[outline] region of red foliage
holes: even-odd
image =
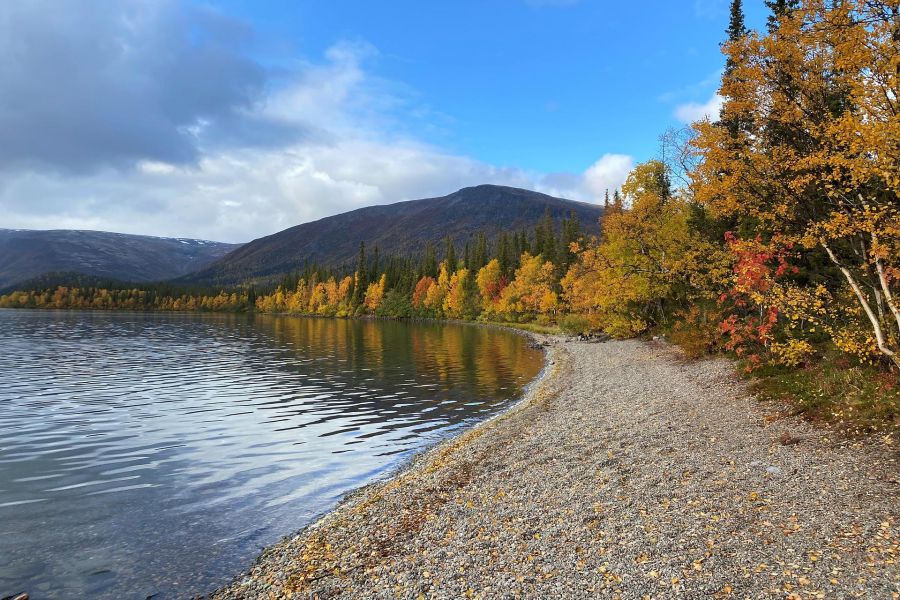
[[[424,276],[418,281],[412,296],[412,303],[414,307],[419,308],[422,306],[428,291],[430,287],[436,284],[436,282],[434,278],[428,276]]]
[[[788,274],[797,272],[797,268],[789,265],[787,257],[792,245],[782,243],[776,238],[766,245],[759,236],[752,240],[741,240],[731,232],[727,232],[724,237],[729,250],[735,257],[733,271],[734,275],[732,287],[720,296],[719,303],[728,315],[720,324],[719,329],[726,337],[725,347],[748,361],[747,371],[753,370],[762,363],[761,354],[774,339],[774,331],[779,315],[778,308],[760,303],[759,298],[769,291],[776,280]]]

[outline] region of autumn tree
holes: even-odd
[[[482,305],[482,309],[487,312],[494,312],[495,307],[500,300],[503,290],[506,286],[506,279],[503,274],[500,261],[495,258],[479,270],[476,277],[476,282],[481,299]]]
[[[520,267],[516,270],[514,279],[504,288],[496,308],[498,314],[510,320],[530,320],[539,315],[554,316],[559,308],[559,301],[558,296],[554,289],[556,283],[554,263],[543,260],[540,255],[533,256],[525,251],[520,258]]]
[[[443,300],[442,306],[445,316],[456,319],[473,318],[478,311],[477,292],[469,270],[464,267],[454,272],[450,278],[447,292]]]
[[[731,69],[724,78],[720,92],[725,99],[721,118],[742,125],[733,131],[708,122],[697,123],[694,145],[702,160],[692,175],[694,196],[715,215],[739,224],[738,236],[772,245],[768,253],[778,253],[775,244],[795,248],[799,276],[774,286],[766,302],[775,303],[780,315],[826,330],[836,346],[864,357],[876,353],[900,366],[900,310],[898,306],[898,257],[900,253],[900,148],[900,106],[898,102],[898,57],[900,53],[900,18],[897,8],[884,3],[856,0],[834,3],[823,0],[806,0],[800,4],[772,2],[775,9],[767,35],[750,33],[724,47]],[[823,316],[815,307],[821,302],[830,307]]]
[[[581,248],[579,261],[572,266],[562,282],[564,297],[573,311],[585,314],[594,326],[616,336],[631,336],[654,326],[667,323],[675,310],[699,299],[702,289],[711,287],[709,276],[724,277],[721,257],[717,256],[716,247],[693,233],[689,226],[690,204],[682,198],[673,195],[665,165],[659,161],[650,161],[636,167],[629,175],[621,193],[628,199],[629,207],[621,206],[604,217],[602,237],[591,240]]]
[[[365,296],[364,303],[366,309],[373,312],[379,308],[384,298],[386,290],[386,275],[382,274],[378,281],[370,283],[367,288]]]

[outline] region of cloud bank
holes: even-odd
[[[0,149],[0,227],[92,229],[237,241],[244,241],[300,223],[366,205],[445,194],[467,185],[493,183],[523,187],[581,200],[599,201],[606,190],[620,186],[633,164],[631,157],[608,153],[582,173],[537,173],[489,164],[418,141],[407,125],[428,114],[400,84],[382,81],[371,72],[378,50],[362,42],[337,42],[320,59],[295,58],[288,67],[268,68],[250,57],[254,33],[247,25],[212,10],[174,1],[104,0],[82,3],[38,0],[0,3]]]

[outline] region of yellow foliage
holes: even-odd
[[[378,282],[370,283],[365,294],[364,306],[369,310],[374,312],[381,304],[384,297],[386,285],[386,275],[383,273]]]

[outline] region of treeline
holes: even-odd
[[[533,232],[507,232],[492,240],[479,233],[458,249],[449,238],[442,249],[428,247],[421,257],[384,257],[361,246],[355,270],[342,273],[311,267],[257,296],[250,290],[199,297],[144,297],[139,290],[111,292],[64,289],[14,294],[0,298],[0,306],[36,306],[234,310],[349,316],[364,314],[557,323],[572,331],[602,331],[620,338],[661,330],[695,353],[728,349],[744,359],[749,369],[776,364],[797,367],[833,351],[889,371],[900,366],[900,94],[900,14],[887,3],[772,0],[766,32],[747,31],[739,0],[733,0],[727,41],[722,45],[726,61],[720,92],[724,103],[719,117],[664,136],[662,158],[639,165],[607,201],[600,236],[585,238],[574,215],[559,226],[547,215]]]
[[[364,244],[360,245],[356,268],[352,273],[341,276],[313,267],[301,274],[286,278],[274,291],[257,296],[255,306],[258,311],[344,317],[366,314],[398,318],[414,317],[468,319],[489,318],[516,321],[539,320],[552,323],[560,309],[561,278],[577,260],[576,247],[584,238],[577,216],[573,213],[558,225],[547,213],[532,231],[501,232],[495,240],[489,240],[486,234],[478,233],[459,250],[449,236],[440,250],[428,245],[419,260],[396,257],[383,260],[376,249],[369,256]]]
[[[95,285],[57,285],[51,288],[16,291],[0,297],[0,308],[29,308],[52,309],[166,311],[217,311],[240,312],[250,310],[255,303],[255,296],[251,290],[224,290],[207,292],[195,289],[182,289],[165,286],[146,285],[141,286],[119,284],[115,287],[99,287]]]

